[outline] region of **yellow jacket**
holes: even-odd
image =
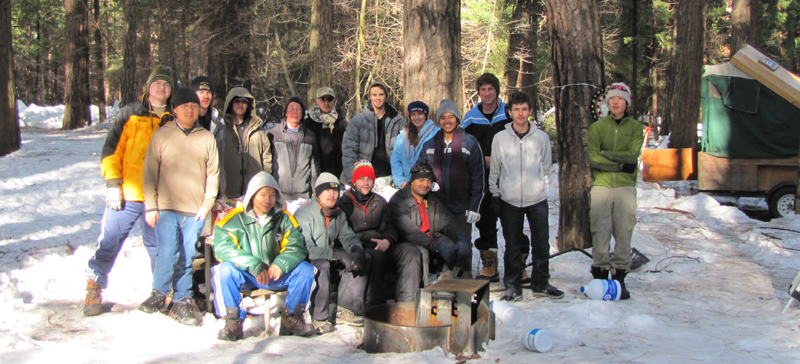
[[[101,162],[101,172],[107,183],[121,183],[125,201],[144,201],[143,184],[143,168],[146,152],[153,133],[161,126],[174,119],[171,107],[171,99],[167,103],[167,108],[160,118],[153,110],[144,94],[140,103],[132,103],[122,108],[113,120],[102,151]]]

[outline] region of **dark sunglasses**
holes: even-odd
[[[328,95],[320,97],[320,101],[321,100],[325,102],[332,102],[335,98],[333,96]]]
[[[245,98],[236,98],[238,99],[234,99],[233,102],[234,104],[239,103],[248,103],[248,100]]]

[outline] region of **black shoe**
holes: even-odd
[[[608,280],[609,278],[609,270],[606,270],[599,267],[593,266],[591,266],[590,271],[593,277],[593,279],[597,279]]]
[[[165,300],[166,296],[154,289],[153,289],[149,298],[142,303],[140,305],[138,309],[146,313],[152,313],[162,309],[166,306]]]
[[[621,290],[620,297],[621,300],[625,300],[630,299],[630,293],[626,288],[625,283],[624,281],[627,274],[627,272],[621,270],[617,270],[617,273],[612,275],[612,279],[618,281],[620,285]]]
[[[180,323],[191,326],[199,326],[201,323],[199,311],[192,298],[190,297],[186,297],[175,303],[174,301],[169,315]]]
[[[559,290],[555,287],[549,284],[545,284],[544,286],[535,288],[533,287],[531,288],[535,297],[548,297],[552,299],[560,299],[565,296],[564,292]]]
[[[341,306],[337,306],[337,313],[336,317],[337,323],[340,322],[347,325],[351,326],[360,327],[364,325],[364,321],[363,317],[355,314],[352,310],[345,308]]]
[[[522,293],[517,293],[511,290],[507,290],[500,296],[500,301],[504,301],[513,302],[520,301],[524,298],[523,297]]]

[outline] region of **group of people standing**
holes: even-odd
[[[385,303],[388,295],[399,302],[413,301],[429,270],[440,265],[440,277],[472,278],[472,224],[476,225],[481,235],[475,242],[483,267],[477,278],[499,282],[497,220],[501,222],[505,244],[502,300],[520,301],[524,284],[536,295],[562,299],[564,293],[549,283],[549,211],[546,182],[552,166],[550,137],[531,120],[532,104],[524,93],[512,93],[507,104],[498,99],[499,81],[493,74],[483,74],[475,84],[482,101],[462,117],[457,104],[442,99],[432,120],[429,106],[418,100],[407,105],[410,122],[386,100],[391,89],[379,81],[368,86],[368,105],[348,122],[336,107],[335,91],[321,86],[311,111],[299,97],[289,97],[280,123],[267,130],[256,112],[255,99],[246,88],[234,87],[228,93],[221,113],[212,107],[212,80],[200,75],[173,93],[170,71],[160,66],[150,75],[141,101],[125,106],[114,119],[103,149],[101,170],[107,185],[106,209],[95,255],[89,260],[85,316],[102,314],[102,290],[122,244],[137,220],[142,220],[143,241],[151,260],[154,289],[138,309],[148,313],[165,310],[182,324],[200,325],[203,319],[192,297],[191,267],[201,230],[209,225],[215,200],[242,197],[241,205],[224,216],[214,227],[214,251],[218,265],[212,267],[215,313],[227,322],[218,339],[234,341],[243,338],[244,311],[240,291],[256,289],[289,290],[281,323],[283,332],[305,336],[333,331],[334,323],[362,326],[365,308]],[[609,239],[612,232],[617,242],[614,258],[608,259],[608,243],[595,242],[597,251],[591,272],[596,277],[612,275],[622,283],[630,263],[630,234],[635,223],[635,187],[631,203],[630,181],[634,181],[638,122],[625,116],[627,86],[621,85],[609,102],[612,116],[593,124],[589,134],[589,157],[594,176],[591,228],[595,239]],[[399,189],[388,201],[372,190],[380,178]],[[292,214],[285,210],[288,200],[311,199]],[[394,292],[387,292],[386,275],[397,276]],[[336,312],[328,312],[333,295],[336,299]],[[530,229],[530,240],[523,231],[526,218]],[[532,268],[530,276],[525,273],[529,255]],[[304,312],[309,311],[313,322],[305,322]]]

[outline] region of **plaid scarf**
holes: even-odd
[[[309,111],[309,115],[311,119],[318,123],[322,124],[323,129],[330,129],[330,132],[333,133],[335,123],[338,117],[337,109],[333,108],[330,113],[324,114],[320,110],[319,106],[315,106]]]

